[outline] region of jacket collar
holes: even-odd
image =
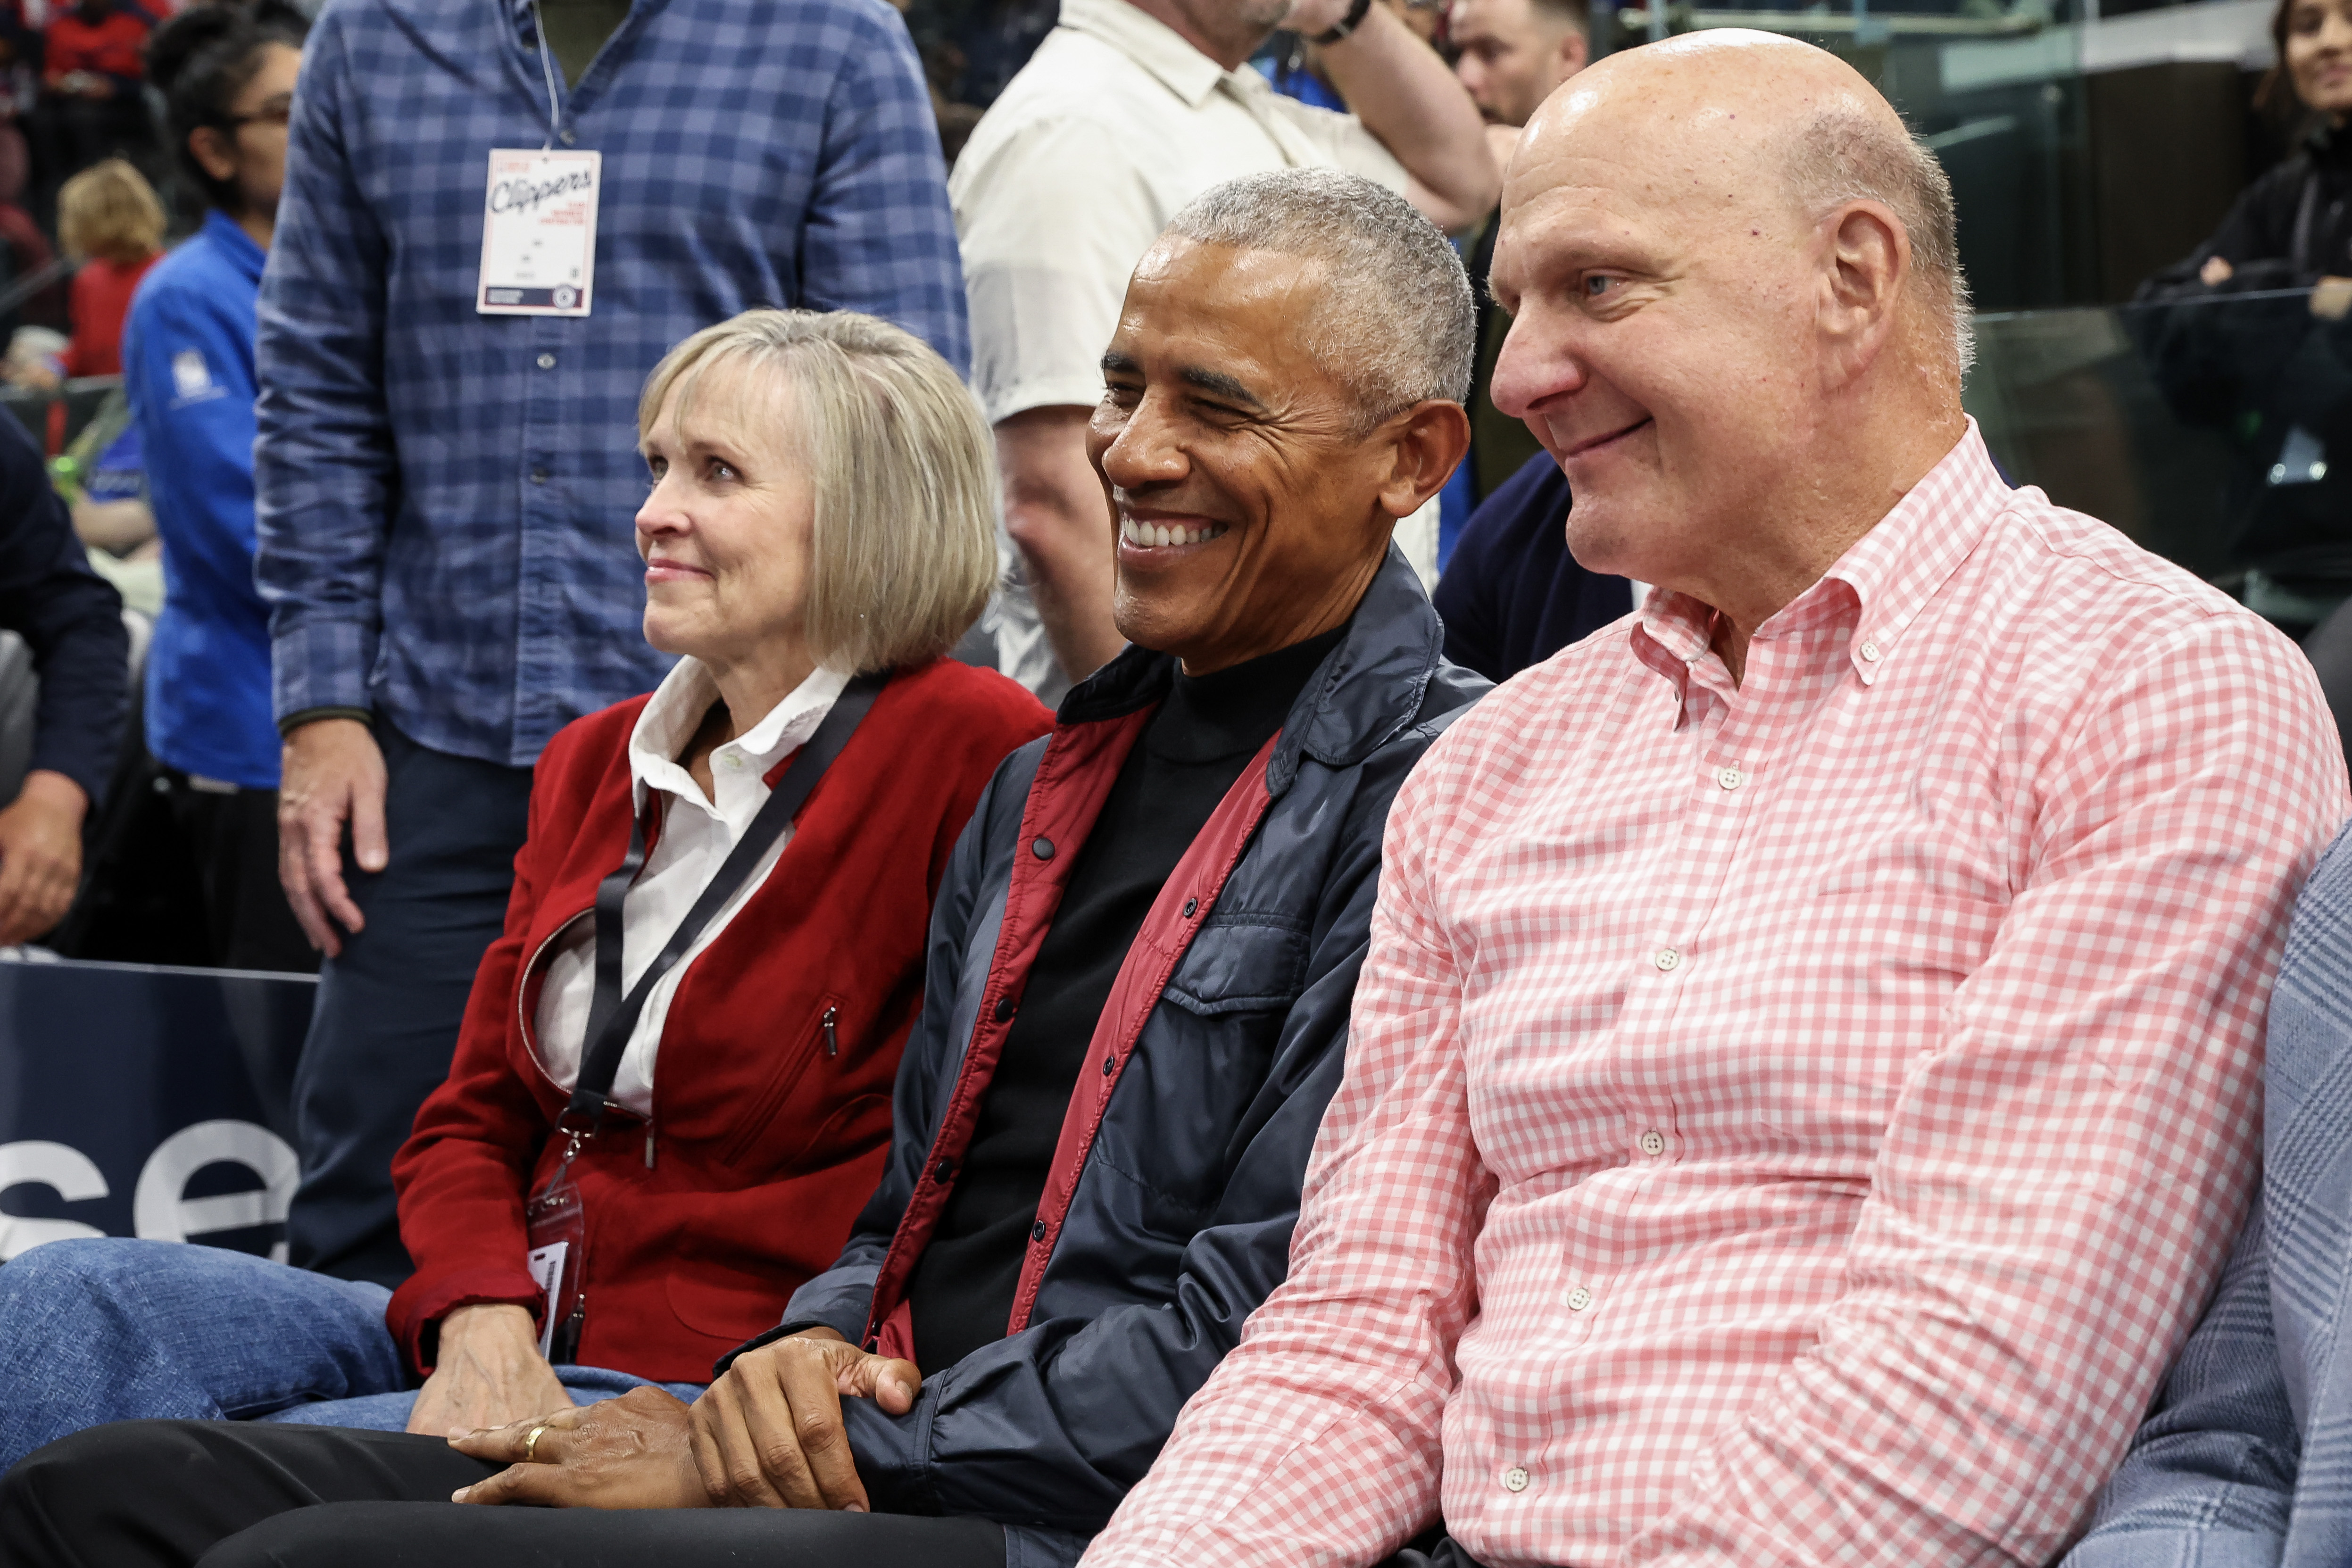
[[[1302,754],[1331,768],[1355,766],[1412,723],[1442,657],[1443,627],[1417,576],[1394,544],[1353,613],[1347,633],[1309,679],[1285,721],[1266,773],[1268,792],[1279,798],[1295,778]],[[1177,666],[1175,656],[1130,644],[1118,657],[1072,690],[1062,703],[1056,723],[1068,726],[1117,718],[1165,699]]]
[[[224,257],[240,272],[258,283],[264,269],[267,256],[259,245],[232,217],[216,208],[207,212],[200,231]]]

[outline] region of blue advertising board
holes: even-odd
[[[44,1240],[104,1234],[201,1242],[284,1259],[284,1220],[298,1175],[288,1107],[292,1073],[313,1005],[317,981],[300,977],[84,962],[0,963],[0,1261]]]

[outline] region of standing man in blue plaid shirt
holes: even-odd
[[[294,110],[278,227],[261,289],[258,323],[257,580],[270,605],[276,718],[285,738],[280,874],[307,934],[330,956],[295,1091],[303,1176],[288,1226],[293,1262],[392,1285],[411,1267],[397,1235],[388,1164],[423,1097],[445,1076],[477,962],[499,930],[537,754],[572,718],[656,685],[667,666],[639,634],[644,592],[631,522],[646,488],[634,413],[642,380],[670,344],[753,305],[862,309],[907,326],[963,371],[970,354],[957,247],[927,90],[903,22],[882,0],[331,0],[310,37]]]

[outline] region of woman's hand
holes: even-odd
[[[452,1501],[479,1505],[516,1504],[641,1510],[714,1506],[698,1476],[691,1448],[689,1407],[664,1390],[648,1386],[581,1408],[523,1418],[505,1427],[452,1438],[454,1446],[472,1458],[509,1465],[509,1469],[453,1493]]]
[[[440,1322],[436,1366],[417,1396],[406,1427],[412,1433],[453,1437],[572,1406],[574,1403],[540,1352],[531,1313],[518,1305],[478,1304],[457,1308]]]
[[[829,1330],[815,1328],[742,1354],[691,1407],[693,1458],[711,1500],[718,1505],[867,1511],[869,1505],[841,1418],[841,1400],[844,1396],[871,1398],[888,1415],[903,1415],[911,1409],[923,1376],[911,1362],[867,1354]]]

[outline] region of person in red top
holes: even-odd
[[[66,178],[110,154],[151,147],[153,138],[142,98],[143,52],[152,21],[142,8],[112,0],[79,0],[79,4],[57,8],[44,30],[41,96],[35,111],[36,155],[45,189],[55,190]]]
[[[162,255],[165,216],[151,184],[127,160],[109,157],[69,179],[58,193],[59,237],[68,255],[87,258],[73,277],[70,294],[71,337],[63,354],[62,373],[70,378],[121,374],[121,343],[124,322],[136,286]]]
[[[1050,728],[1047,712],[1013,681],[942,657],[983,608],[994,578],[992,446],[977,408],[944,360],[907,332],[864,315],[755,310],[686,340],[653,372],[639,415],[653,486],[635,525],[646,575],[648,642],[684,656],[657,689],[567,726],[541,757],[504,929],[479,967],[447,1082],[425,1102],[394,1165],[403,1239],[418,1267],[397,1293],[219,1249],[106,1239],[47,1245],[0,1266],[0,1470],[49,1439],[108,1419],[201,1414],[447,1434],[656,1385],[699,1388],[715,1359],[777,1321],[792,1291],[831,1263],[882,1171],[898,1060],[922,998],[929,910],[957,840],[999,760]]]
[[[44,32],[44,87],[50,92],[91,99],[135,96],[143,73],[142,55],[152,25],[145,13],[134,6],[118,6],[113,0],[79,0],[79,4],[59,10],[48,22]]]

